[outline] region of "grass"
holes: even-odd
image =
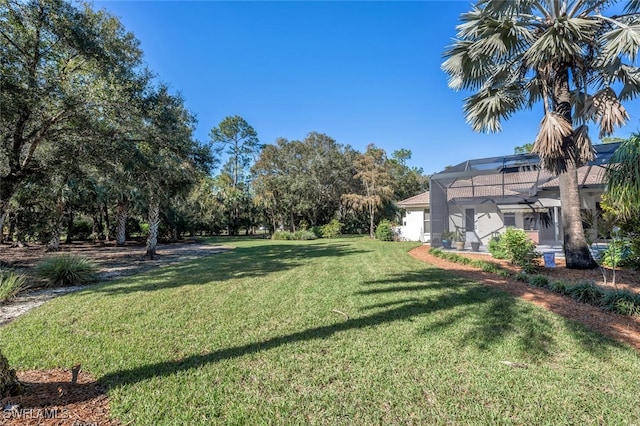
[[[72,254],[60,254],[51,257],[45,260],[38,266],[37,271],[40,276],[49,280],[50,284],[55,287],[64,286],[70,286],[86,284],[96,281],[98,276],[96,265],[88,259]]]
[[[26,288],[26,280],[25,276],[20,274],[16,274],[15,272],[7,271],[0,269],[0,303],[4,302],[10,299]]]
[[[640,357],[636,351],[498,290],[456,277],[456,272],[434,269],[406,255],[413,243],[385,243],[358,238],[313,241],[223,240],[237,247],[231,251],[109,283],[99,284],[55,300],[0,329],[1,348],[16,369],[69,367],[79,362],[109,387],[112,414],[124,424],[471,424],[639,424],[640,382],[628,378],[640,376]],[[525,364],[528,368],[514,368],[501,361]]]

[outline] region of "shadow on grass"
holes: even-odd
[[[167,361],[115,372],[104,376],[99,381],[110,387],[118,387],[154,378],[167,376],[223,361],[274,349],[286,345],[330,338],[339,333],[351,330],[364,329],[422,317],[425,325],[419,329],[419,333],[441,333],[451,328],[456,344],[461,348],[472,345],[481,350],[489,350],[509,338],[508,350],[512,350],[514,359],[529,362],[538,362],[553,357],[559,348],[553,324],[545,313],[532,305],[520,302],[515,298],[500,290],[476,283],[468,279],[456,277],[455,271],[446,272],[438,269],[427,269],[421,272],[385,278],[379,281],[385,290],[384,296],[392,300],[380,301],[359,309],[366,314],[329,325],[320,326],[285,335],[273,337],[265,340],[221,349],[208,353],[189,356],[179,360]],[[569,323],[563,324],[571,335],[591,350],[605,356],[609,348],[621,345],[593,333],[586,332],[579,324]],[[368,294],[379,296],[380,291]],[[420,280],[423,284],[418,286],[415,280]],[[439,313],[437,319],[429,315]],[[375,285],[374,281],[365,285]]]
[[[200,285],[212,282],[248,278],[258,278],[272,273],[291,269],[302,265],[310,259],[319,258],[333,258],[363,253],[368,251],[355,248],[351,245],[342,243],[290,244],[271,243],[247,247],[240,247],[210,256],[205,257],[149,272],[137,275],[133,283],[125,279],[99,285],[86,291],[116,295],[128,294],[138,292],[146,292],[191,285]]]

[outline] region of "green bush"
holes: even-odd
[[[0,271],[0,303],[8,300],[26,288],[26,278],[24,275],[11,272],[7,271]]]
[[[525,272],[532,273],[536,271],[538,265],[537,260],[541,255],[535,251],[535,245],[527,236],[526,232],[522,230],[514,228],[507,228],[507,230],[501,235],[497,241],[493,240],[489,243],[488,249],[493,256],[497,258],[507,258],[513,265],[521,267]]]
[[[623,267],[629,264],[633,254],[630,240],[615,239],[610,241],[607,248],[602,252],[601,263],[609,267]]]
[[[539,275],[533,275],[529,276],[527,282],[531,285],[539,287],[548,287],[549,285],[549,280],[546,276],[538,274]]]
[[[568,282],[561,280],[554,280],[556,281],[551,281],[549,284],[549,289],[557,293],[564,295],[568,294],[568,290],[571,286]]]
[[[522,282],[529,283],[529,278],[530,280],[529,274],[523,271],[519,272],[514,276],[514,280]]]
[[[567,289],[569,295],[577,301],[594,305],[600,305],[603,297],[605,293],[604,289],[598,286],[592,281],[580,281],[580,282],[572,286]]]
[[[500,243],[500,239],[495,239],[495,238],[490,240],[488,246],[488,250],[494,258],[499,259],[507,259],[509,255],[504,246]]]
[[[272,240],[313,240],[318,238],[313,232],[306,230],[300,230],[293,233],[288,231],[276,231],[272,236]]]
[[[98,275],[96,265],[92,262],[85,258],[69,254],[64,254],[51,257],[38,266],[37,271],[40,276],[49,280],[52,286],[68,286],[86,284],[97,280]]]
[[[277,231],[273,233],[272,238],[274,240],[290,240],[293,238],[293,234],[291,232],[285,231]]]
[[[613,291],[609,291],[604,294],[601,300],[601,304],[605,310],[619,314],[632,316],[635,315],[640,315],[640,295],[631,292],[626,290],[615,290]]]
[[[308,230],[300,230],[295,232],[294,232],[292,236],[292,239],[297,240],[314,240],[318,238],[314,233]]]
[[[376,239],[382,241],[393,241],[393,230],[391,222],[385,219],[378,224],[375,233]]]
[[[343,228],[344,224],[340,222],[336,219],[332,219],[328,224],[323,225],[320,229],[320,236],[324,238],[335,238],[340,235]]]

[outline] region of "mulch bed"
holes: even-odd
[[[49,370],[21,371],[17,373],[18,379],[23,385],[24,391],[21,395],[14,397],[8,397],[0,400],[0,424],[7,426],[28,425],[59,426],[87,426],[91,425],[108,426],[116,426],[120,423],[109,418],[108,398],[103,387],[88,373],[80,372],[76,383],[71,383],[72,375],[70,370],[55,369]]]
[[[496,274],[484,272],[470,266],[453,263],[429,254],[430,246],[424,245],[413,250],[409,253],[415,258],[440,268],[454,271],[457,275],[487,284],[500,289],[512,295],[535,304],[562,316],[580,323],[591,329],[630,345],[640,351],[640,318],[625,316],[607,312],[594,306],[578,302],[568,297],[557,294],[549,290],[537,287],[533,287],[521,282],[501,277]],[[556,268],[541,268],[540,273],[547,276],[551,279],[562,279],[572,282],[576,282],[585,279],[596,281],[602,284],[602,274],[600,270],[583,271],[569,270],[560,259]],[[619,287],[628,289],[632,291],[640,291],[640,283],[638,271],[624,271],[617,272],[617,282]],[[459,253],[469,257],[478,257],[498,263],[503,267],[515,270],[512,266],[505,261],[499,261],[485,255],[467,253]]]

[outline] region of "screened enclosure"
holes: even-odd
[[[519,154],[513,155],[470,160],[448,168],[430,178],[430,209],[431,243],[435,246],[440,245],[442,233],[446,231],[455,231],[460,239],[485,243],[509,226],[525,229],[536,242],[561,240],[560,202],[557,176],[541,168],[539,157],[535,154]],[[577,170],[583,209],[595,209],[604,188],[603,180],[605,168],[620,143],[595,145],[596,159]]]

